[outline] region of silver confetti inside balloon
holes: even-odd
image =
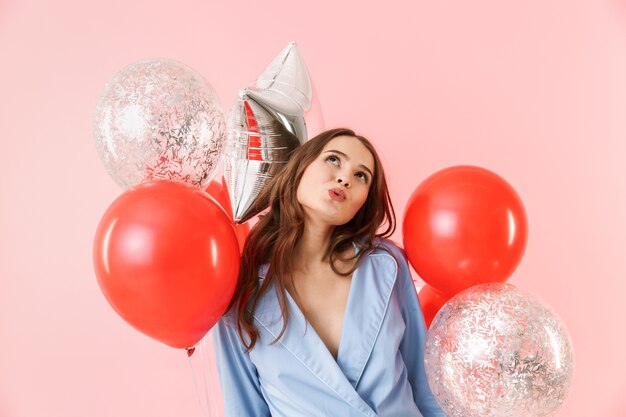
[[[479,284],[459,293],[445,304],[434,319],[429,330],[425,351],[425,368],[429,385],[437,401],[448,417],[546,417],[554,415],[566,398],[573,374],[573,354],[570,339],[565,327],[556,314],[544,303],[532,296],[521,292],[511,284],[502,283]]]
[[[228,136],[226,148],[224,152],[224,173],[232,204],[235,223],[243,223],[258,213],[253,206],[259,194],[274,176],[283,169],[292,151],[307,140],[307,127],[304,114],[311,108],[312,88],[307,70],[294,42],[290,42],[251,87],[241,90],[238,98],[232,106],[228,123]],[[322,114],[318,112],[315,116],[319,122]]]
[[[195,71],[182,63],[168,59],[137,61],[118,72],[105,86],[97,103],[94,120],[94,133],[97,149],[106,168],[115,181],[124,188],[148,181],[163,179],[183,182],[202,188],[212,179],[226,139],[226,129],[224,112],[212,87]]]

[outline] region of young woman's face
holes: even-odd
[[[307,217],[319,220],[332,225],[341,225],[350,221],[366,201],[374,172],[374,159],[370,151],[356,138],[349,136],[337,136],[328,142],[318,157],[305,169],[297,190],[297,198]]]

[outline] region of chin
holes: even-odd
[[[348,213],[348,207],[337,206],[334,202],[330,201],[319,202],[321,201],[308,202],[310,203],[299,201],[306,217],[323,222],[331,226],[340,226],[349,222],[357,213]]]
[[[352,217],[348,217],[345,215],[339,215],[335,212],[330,212],[327,210],[305,210],[307,217],[321,221],[331,226],[340,226],[345,224],[350,221]]]
[[[330,219],[329,218],[329,223],[333,225],[334,226],[341,226],[349,222],[353,217],[344,217],[346,216],[339,217],[335,216],[334,218]]]

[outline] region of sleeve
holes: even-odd
[[[407,261],[403,250],[398,249],[399,256],[396,256],[398,264],[399,297],[403,319],[406,325],[405,333],[400,345],[400,351],[407,368],[409,381],[413,389],[414,400],[424,417],[447,417],[437,403],[430,389],[426,378],[424,362],[424,355],[427,331],[423,315]]]
[[[269,408],[262,395],[257,370],[243,346],[236,330],[233,326],[222,318],[214,327],[212,334],[216,358],[219,379],[224,399],[224,417],[262,417],[270,416]]]

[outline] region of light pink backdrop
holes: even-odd
[[[100,164],[92,136],[92,116],[99,92],[110,77],[127,64],[143,58],[168,57],[182,61],[202,73],[216,89],[225,107],[229,108],[239,88],[251,83],[288,41],[296,40],[316,85],[328,127],[346,125],[373,139],[384,157],[399,221],[410,193],[428,175],[450,165],[475,164],[498,172],[517,189],[528,211],[530,231],[526,254],[510,282],[543,298],[560,314],[570,331],[575,347],[576,368],[571,393],[559,417],[626,416],[626,361],[623,353],[626,310],[626,167],[626,7],[617,0],[441,1],[385,1],[368,8],[363,1],[247,1],[227,2],[179,0],[162,4],[152,1],[0,0],[0,379],[0,417],[200,416],[189,364],[183,351],[171,349],[138,333],[117,316],[102,296],[92,269],[91,254],[94,231],[103,212],[121,192]]]

